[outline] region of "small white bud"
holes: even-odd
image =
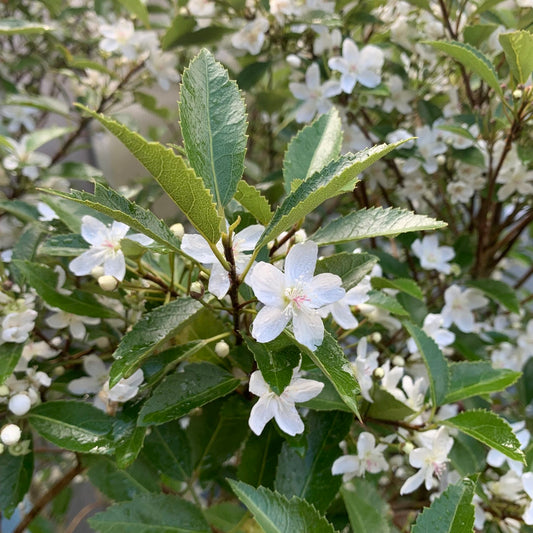
[[[397,355],[392,358],[392,363],[394,366],[398,366],[402,367],[405,366],[405,359],[401,356]]]
[[[204,294],[205,290],[203,285],[200,281],[196,281],[191,284],[189,293],[192,298],[197,299],[201,299]]]
[[[95,340],[95,346],[100,349],[102,350],[107,348],[108,346],[109,348],[110,343],[108,338],[103,336],[96,339]]]
[[[369,336],[369,340],[373,343],[380,343],[382,340],[382,334],[379,332],[374,332]]]
[[[221,340],[215,346],[215,352],[219,357],[224,358],[228,355],[230,351],[230,347],[229,346],[225,341]]]
[[[104,268],[101,266],[95,266],[91,271],[91,276],[96,279],[98,279],[105,274]]]
[[[408,441],[409,442],[405,442],[403,446],[403,449],[406,454],[408,454],[414,449],[414,445],[413,443]]]
[[[9,410],[14,414],[18,416],[22,416],[30,410],[31,406],[31,402],[30,398],[27,394],[23,393],[18,393],[11,397],[9,401],[8,406]]]
[[[20,440],[21,436],[21,431],[18,425],[12,424],[7,424],[1,429],[0,434],[0,439],[4,445],[10,446],[16,444]]]
[[[112,291],[116,289],[118,285],[118,280],[114,277],[110,275],[103,275],[98,278],[98,283],[100,287],[103,290],[108,291]]]
[[[299,68],[301,64],[301,60],[297,55],[293,54],[289,54],[286,58],[287,63],[292,67],[295,68]]]
[[[176,223],[171,226],[170,229],[175,236],[179,239],[183,239],[182,238],[185,232],[184,227],[181,223]]]
[[[52,374],[57,377],[64,375],[66,371],[64,367],[62,366],[57,366],[59,367],[55,367],[52,371]]]
[[[436,158],[438,164],[441,165],[445,164],[446,160],[446,156],[443,154],[439,154]]]
[[[375,369],[373,373],[376,378],[379,379],[383,378],[385,374],[383,368],[379,367],[380,368]]]
[[[294,239],[295,243],[300,243],[304,242],[307,238],[307,235],[305,230],[303,229],[299,229],[301,230],[296,231],[294,235]]]
[[[521,99],[523,96],[523,92],[521,89],[517,89],[513,91],[512,95],[514,99]]]
[[[0,385],[0,397],[4,397],[9,395],[10,391],[9,392],[9,387],[5,385]]]

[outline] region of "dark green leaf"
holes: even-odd
[[[326,273],[330,273],[338,275],[342,280],[344,289],[348,291],[360,282],[372,269],[378,260],[375,256],[364,253],[352,253],[342,252],[320,259],[317,263],[315,274]]]
[[[0,385],[2,385],[7,378],[11,375],[19,360],[22,354],[24,343],[5,343],[1,345],[0,352]]]
[[[243,529],[238,528],[247,514],[247,511],[241,506],[237,504],[228,502],[221,502],[223,503],[216,504],[204,510],[204,514],[210,525],[225,533],[246,533]]]
[[[255,62],[248,65],[240,72],[236,79],[236,81],[240,89],[244,91],[248,91],[256,85],[263,77],[271,66],[271,61],[266,61],[264,62]]]
[[[398,420],[402,420],[416,413],[410,407],[396,398],[386,390],[380,387],[374,389],[372,395],[373,403],[370,403],[365,414],[367,416],[381,420],[390,420],[394,421]]]
[[[17,284],[22,285],[26,282],[33,287],[33,284],[25,270],[21,266],[21,261],[33,261],[42,233],[42,229],[36,225],[28,225],[19,237],[13,247],[12,256],[10,267],[10,272],[13,279]]]
[[[142,22],[145,27],[150,27],[148,12],[146,5],[140,0],[118,0],[128,11],[130,14],[134,15]]]
[[[36,207],[21,200],[13,199],[9,200],[0,200],[0,210],[11,214],[20,220],[25,223],[33,223],[37,221],[40,215],[39,211]]]
[[[172,21],[171,25],[163,36],[161,42],[162,50],[168,50],[177,45],[181,37],[191,32],[195,26],[195,20],[193,17],[185,16],[179,13]]]
[[[398,290],[407,294],[419,300],[425,300],[422,291],[416,282],[410,279],[399,278],[395,279],[389,279],[377,277],[373,277],[371,280],[371,284],[373,288],[378,289],[388,288]]]
[[[0,511],[8,517],[10,517],[17,505],[24,497],[29,490],[33,474],[34,460],[33,452],[23,455],[15,456],[6,451],[0,455],[0,476],[2,489],[0,491]]]
[[[449,456],[452,466],[463,476],[465,476],[481,472],[485,469],[487,452],[485,447],[475,439],[465,434],[459,432],[454,437],[454,444],[450,452]]]

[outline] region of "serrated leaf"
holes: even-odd
[[[10,517],[17,506],[23,499],[30,487],[32,479],[34,463],[34,457],[32,449],[28,454],[14,456],[6,450],[0,456],[0,478],[2,481],[2,490],[0,490],[0,510],[6,517]],[[21,438],[26,438],[26,435]]]
[[[309,237],[320,245],[335,244],[381,236],[393,236],[408,232],[433,230],[445,227],[447,224],[423,215],[419,215],[407,210],[399,208],[383,208],[379,207],[355,211],[345,216],[334,220]]]
[[[424,296],[422,291],[414,280],[402,278],[390,279],[378,277],[373,277],[371,280],[372,287],[376,289],[382,289],[387,288],[397,290],[405,293],[419,300],[424,301]]]
[[[350,483],[352,488],[345,487],[340,490],[345,504],[353,531],[359,533],[390,533],[390,527],[386,518],[390,511],[389,507],[378,492],[373,484],[366,480],[359,478],[354,478]]]
[[[327,163],[339,157],[342,144],[342,129],[340,117],[336,108],[332,108],[328,113],[321,116],[298,132],[290,142],[284,156],[283,169],[285,191],[288,195],[291,191],[291,183],[296,180],[304,181],[316,172],[321,170]]]
[[[503,306],[513,313],[520,313],[520,304],[515,290],[514,290],[506,283],[502,281],[490,279],[477,279],[466,282],[466,285],[478,289],[484,293],[489,297]]]
[[[38,248],[37,255],[46,256],[51,256],[70,257],[79,256],[90,248],[90,246],[81,235],[75,234],[65,234],[63,235],[55,235],[43,241]]]
[[[426,533],[431,531],[433,533],[472,533],[475,519],[474,507],[472,501],[474,495],[475,483],[470,478],[465,478],[459,484],[451,485],[438,497],[433,502],[429,508],[425,508],[423,512],[419,515],[410,533]]]
[[[362,253],[354,254],[352,253],[342,252],[320,259],[317,263],[315,273],[317,275],[321,273],[330,273],[338,275],[342,280],[342,285],[346,292],[359,283],[372,269],[374,265],[378,262],[378,258],[370,254]]]
[[[372,394],[373,403],[369,404],[368,409],[364,415],[381,420],[389,420],[393,421],[402,420],[412,415],[416,412],[407,405],[396,398],[385,389],[379,387],[375,387]]]
[[[81,105],[76,105],[97,120],[120,140],[126,147],[152,175],[170,197],[189,219],[196,230],[212,243],[218,242],[220,235],[221,218],[217,213],[211,194],[200,177],[196,176],[194,170],[186,165],[182,158],[174,153],[170,148],[166,148],[161,144],[147,141],[138,134],[130,130],[125,126],[100,114],[96,113]]]
[[[500,44],[501,44],[510,69],[514,77],[519,84],[524,84],[533,70],[533,56],[532,52],[533,46],[533,36],[529,31],[522,30],[510,33],[500,34],[498,37]]]
[[[262,247],[299,221],[325,201],[341,193],[348,184],[354,186],[360,173],[374,163],[405,142],[405,141],[392,144],[381,144],[354,154],[349,153],[329,163],[321,170],[313,174],[285,199],[275,213],[271,221],[260,238],[257,247]]]
[[[18,19],[4,18],[0,22],[0,35],[13,35],[20,34],[24,35],[31,34],[40,34],[53,30],[51,26],[45,24]]]
[[[523,453],[520,449],[520,444],[510,425],[506,421],[490,411],[480,410],[472,410],[463,412],[452,418],[441,421],[444,425],[455,428],[485,444],[499,451],[511,459],[518,461],[525,462],[525,458]]]
[[[103,318],[116,318],[120,316],[113,310],[98,303],[94,298],[92,294],[81,291],[75,290],[68,295],[57,292],[58,274],[45,266],[27,261],[14,260],[13,263],[23,274],[28,283],[39,295],[45,302],[51,306],[76,315]]]
[[[0,200],[0,210],[8,213],[14,216],[23,222],[28,223],[34,223],[38,221],[40,214],[36,207],[23,201],[15,199],[9,200]]]
[[[249,184],[243,180],[240,180],[237,186],[237,190],[234,197],[237,202],[238,202],[258,220],[261,224],[266,225],[269,223],[272,217],[272,213],[268,201],[260,192],[257,188]]]
[[[468,69],[475,73],[501,96],[504,96],[495,70],[493,65],[487,57],[471,45],[455,41],[448,42],[442,41],[425,41],[424,44],[428,44],[435,48],[444,52],[448,55],[455,59]]]
[[[304,532],[309,533],[335,533],[333,526],[312,505],[301,499],[294,497],[289,500],[280,494],[263,487],[255,488],[242,482],[228,480],[232,489],[237,496],[253,514],[257,522],[266,533]]]
[[[277,350],[275,342],[271,343],[259,343],[248,337],[244,337],[248,349],[252,352],[263,377],[273,390],[279,397],[290,382],[293,374],[293,369],[297,367],[300,359],[300,350],[295,346],[286,346],[281,350]]]
[[[191,503],[184,500],[175,495],[163,494],[149,494],[138,496],[131,501],[116,504],[88,519],[90,526],[100,533],[122,533],[126,531],[133,533],[210,533],[210,529],[200,509]]]
[[[307,418],[307,445],[303,457],[287,443],[284,444],[278,461],[275,485],[276,490],[287,497],[297,496],[312,504],[321,512],[325,512],[335,497],[342,483],[341,476],[332,475],[331,470],[333,463],[342,453],[338,444],[346,437],[353,419],[353,414],[337,411],[335,412],[310,412]]]
[[[22,351],[24,347],[24,343],[5,343],[1,345],[0,354],[0,385],[2,385],[7,378],[11,375],[19,360],[22,354]]]
[[[451,466],[463,476],[471,475],[480,472],[484,471],[486,464],[486,460],[487,452],[485,446],[473,438],[463,433],[458,432],[454,437],[454,443],[449,455]]]
[[[118,0],[129,12],[129,13],[134,15],[142,22],[145,27],[150,27],[148,10],[145,4],[140,0]]]
[[[218,206],[223,208],[232,199],[243,174],[247,140],[246,131],[247,124],[244,101],[235,82],[230,80],[226,69],[216,61],[211,53],[204,48],[191,62],[184,72],[182,78],[179,107],[181,126],[185,149],[189,161],[198,176],[202,177],[206,186],[211,190]]]
[[[245,533],[245,530],[239,527],[240,525],[244,526],[243,521],[248,512],[239,503],[223,502],[221,503],[215,504],[204,510],[204,514],[210,525],[223,532],[224,533]]]
[[[474,362],[463,361],[465,362],[453,362],[448,364],[449,374],[449,388],[443,403],[453,403],[473,396],[487,394],[502,391],[517,381],[521,377],[521,372],[517,372],[506,369],[497,369],[493,368],[491,363],[486,361]]]
[[[57,191],[47,191],[58,196],[89,207],[106,215],[117,221],[127,224],[131,228],[144,234],[172,250],[176,251],[180,250],[180,242],[164,222],[151,212],[128,200],[114,190],[95,182],[94,187],[94,195],[84,191],[72,190],[70,194]]]
[[[152,427],[149,434],[146,438],[143,452],[144,456],[148,459],[159,472],[179,481],[186,481],[192,476],[192,463],[190,446],[185,433],[181,427],[179,421],[173,421],[163,425]]]
[[[421,328],[409,322],[405,322],[404,326],[407,331],[414,340],[418,349],[424,360],[429,378],[432,402],[435,407],[443,404],[449,387],[447,362],[438,346],[433,339],[426,334]]]
[[[69,106],[62,101],[52,97],[40,95],[12,94],[7,96],[5,103],[8,105],[18,105],[31,107],[45,111],[49,111],[66,117],[67,118],[72,119],[69,109]]]
[[[175,300],[166,305],[158,307],[143,316],[122,339],[113,356],[115,360],[110,368],[110,387],[114,386],[121,379],[130,375],[139,367],[142,361],[168,340],[177,334],[181,327],[185,325],[188,319],[201,309],[202,305],[197,301],[187,297],[183,297]]]
[[[407,316],[409,315],[408,311],[404,308],[396,298],[392,296],[383,292],[375,290],[372,290],[368,292],[369,299],[365,303],[385,310],[392,314],[400,316]]]
[[[170,375],[154,390],[152,396],[144,403],[139,416],[139,425],[161,424],[184,416],[194,409],[230,393],[240,384],[240,380],[221,368],[210,363],[188,364],[182,372],[178,372]]]
[[[76,452],[105,454],[113,451],[113,444],[111,435],[113,428],[113,419],[92,405],[78,401],[58,400],[40,404],[33,408],[28,415],[29,422],[40,435],[57,446]]]

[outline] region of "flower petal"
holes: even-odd
[[[285,306],[284,300],[285,282],[285,277],[281,271],[272,265],[264,262],[259,262],[254,268],[252,274],[248,277],[248,282],[258,300],[267,306],[282,308]]]
[[[209,246],[207,242],[201,235],[195,234],[185,234],[182,239],[181,248],[182,251],[200,263],[211,264],[219,262]]]
[[[271,341],[278,337],[289,322],[289,317],[276,307],[267,306],[259,311],[252,325],[252,336],[259,342],[263,343]]]
[[[209,292],[210,292],[218,298],[223,298],[227,293],[229,289],[230,285],[230,281],[228,272],[223,268],[221,264],[217,262],[212,265],[211,272],[209,280],[208,288]]]
[[[253,251],[259,239],[265,228],[262,225],[256,224],[247,227],[235,235],[234,240],[234,245],[236,253],[243,251]]]
[[[324,335],[324,328],[321,317],[319,315],[315,310],[305,310],[303,308],[294,313],[293,324],[294,335],[297,341],[306,346],[313,351],[322,343]]]
[[[82,216],[81,233],[82,237],[90,244],[96,246],[100,245],[106,239],[108,235],[108,227],[103,223],[94,217],[88,215]]]
[[[82,378],[75,379],[69,382],[68,386],[68,390],[73,394],[77,395],[90,394],[95,394],[99,392],[101,388],[101,384],[93,377],[80,377]]]
[[[408,478],[402,486],[400,490],[400,495],[408,494],[414,492],[424,481],[425,473],[424,468],[412,476]]]
[[[340,457],[335,460],[332,466],[332,475],[349,474],[353,476],[357,474],[360,468],[360,461],[358,457],[354,455],[346,455]]]
[[[107,377],[107,369],[105,365],[101,359],[97,355],[91,354],[84,358],[83,363],[83,367],[86,373],[93,378],[98,379],[104,380],[105,377]]]
[[[354,316],[351,311],[350,307],[344,300],[336,302],[327,307],[331,310],[332,317],[339,326],[347,330],[356,328],[358,324],[358,320]]]
[[[318,245],[312,241],[308,241],[293,246],[287,256],[285,262],[285,274],[287,286],[294,286],[299,281],[311,281],[315,269],[318,253]]]
[[[286,387],[281,396],[283,398],[288,400],[293,403],[305,402],[319,395],[324,386],[324,383],[314,380],[302,378],[296,378]]]
[[[253,394],[259,396],[263,396],[267,394],[272,393],[269,386],[264,379],[260,370],[256,370],[251,374],[249,384],[249,391]]]
[[[92,248],[83,253],[69,263],[69,269],[77,276],[88,275],[96,267],[102,264],[108,251],[97,247],[96,248]]]
[[[117,280],[122,281],[125,275],[126,269],[125,259],[122,251],[118,250],[112,254],[108,254],[105,259],[103,267],[105,275],[110,275],[116,278]]]
[[[256,404],[252,407],[248,423],[250,428],[256,435],[260,435],[268,422],[275,416],[276,406],[276,400],[271,394],[260,398]]]
[[[304,424],[296,408],[293,403],[284,401],[276,401],[276,412],[274,417],[281,430],[290,435],[294,436],[303,432],[305,428]]]
[[[337,275],[329,273],[324,273],[313,277],[308,286],[308,295],[311,301],[309,306],[316,308],[336,302],[343,298],[345,295],[345,291],[341,286],[342,282],[341,278]]]

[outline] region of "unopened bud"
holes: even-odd
[[[301,230],[296,231],[294,235],[294,239],[295,243],[299,243],[303,242],[307,239],[307,235],[305,230],[303,229],[299,229]]]
[[[95,346],[100,349],[102,350],[108,348],[110,344],[109,339],[106,337],[103,336],[96,339],[95,340]]]
[[[9,410],[14,414],[18,416],[22,416],[26,414],[30,410],[31,406],[31,401],[28,395],[23,393],[18,393],[11,397],[9,401],[8,406]]]
[[[228,355],[230,351],[230,347],[229,346],[225,341],[221,340],[215,346],[215,352],[219,357],[224,358]]]
[[[397,355],[392,358],[392,363],[394,366],[398,366],[402,367],[405,366],[405,359],[401,356]]]
[[[412,442],[405,442],[403,446],[403,449],[406,454],[410,454],[410,453],[414,448],[414,446]]]
[[[182,239],[183,236],[185,232],[184,227],[181,223],[175,223],[169,228],[172,232],[178,239]]]
[[[104,268],[101,266],[95,266],[91,271],[91,276],[96,279],[98,279],[105,274]]]
[[[57,366],[52,370],[52,374],[57,377],[64,375],[66,370],[65,369],[63,366]]]
[[[20,427],[14,424],[7,424],[1,429],[0,434],[0,439],[4,445],[10,446],[16,444],[20,440],[21,436],[21,431]]]
[[[375,369],[373,373],[375,378],[379,379],[383,378],[385,374],[384,370],[380,367],[376,369]]]
[[[292,67],[295,68],[299,68],[301,64],[301,60],[297,55],[293,54],[289,54],[286,58],[287,63]]]
[[[512,94],[513,98],[518,100],[522,98],[523,96],[523,91],[520,89],[515,89]]]
[[[382,334],[379,332],[373,332],[369,337],[370,341],[373,343],[380,343],[382,339]]]
[[[205,289],[203,285],[200,281],[196,281],[191,284],[189,293],[191,297],[195,299],[199,299],[202,298],[205,292]]]
[[[436,158],[438,164],[441,165],[445,164],[446,160],[446,159],[445,155],[441,154],[439,154]]]
[[[7,385],[0,385],[0,397],[4,397],[9,395],[10,391]]]
[[[98,278],[98,283],[101,289],[105,291],[112,291],[116,289],[118,285],[118,281],[114,276],[108,275],[103,275]]]

